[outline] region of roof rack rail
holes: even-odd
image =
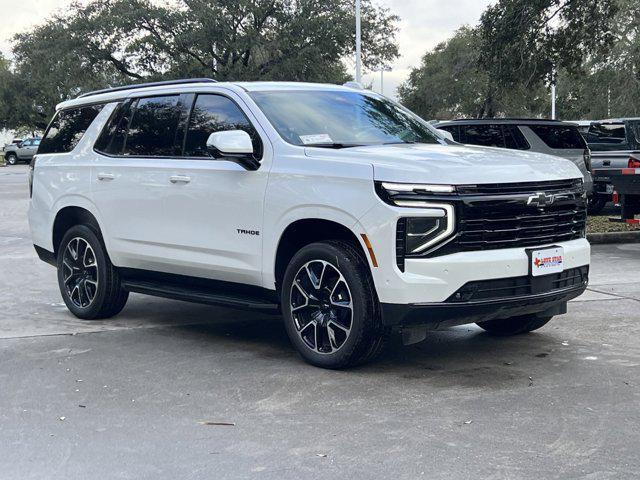
[[[182,84],[197,83],[217,83],[216,80],[208,78],[195,78],[191,79],[182,79],[136,84],[127,85],[92,91],[82,94],[77,98],[82,98],[100,94],[120,91],[127,90],[131,90],[149,87],[160,86],[178,85]]]

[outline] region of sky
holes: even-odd
[[[495,0],[374,0],[379,4],[387,7],[400,17],[397,39],[401,56],[392,66],[392,71],[384,73],[383,94],[396,97],[396,89],[407,77],[412,67],[418,66],[424,53],[449,37],[455,30],[464,25],[475,25],[486,7]],[[0,50],[6,57],[10,50],[10,40],[13,35],[45,21],[52,13],[62,11],[72,0],[0,0],[0,16],[3,20],[0,24]],[[380,91],[380,71],[363,74],[363,83],[372,85],[374,91]]]

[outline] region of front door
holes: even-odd
[[[114,263],[120,266],[261,285],[261,263],[263,203],[271,157],[271,150],[264,135],[260,135],[242,110],[232,98],[218,94],[184,95],[142,98],[133,102],[128,116],[123,123],[128,125],[121,152],[111,157],[100,155],[93,172],[94,197],[109,229],[109,241]],[[206,140],[213,131],[243,129],[253,137],[256,154],[263,165],[256,171],[248,171],[236,163],[212,158],[206,150]]]

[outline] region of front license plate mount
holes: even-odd
[[[533,277],[538,277],[556,273],[560,273],[564,271],[564,264],[565,260],[563,247],[557,246],[550,246],[550,247],[530,249],[525,249],[528,258],[529,270],[529,275]]]

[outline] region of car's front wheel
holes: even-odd
[[[76,316],[83,319],[98,319],[107,318],[115,315],[123,309],[128,298],[128,292],[122,288],[118,271],[111,263],[101,240],[91,227],[84,225],[77,225],[68,230],[61,241],[57,254],[58,280],[60,290],[64,301],[70,311]]]
[[[492,320],[478,323],[476,324],[491,334],[501,336],[508,336],[531,332],[540,328],[547,324],[553,317],[540,317],[533,315],[523,315],[525,316],[514,317],[506,319],[502,319]]]
[[[297,252],[286,269],[282,285],[281,302],[286,330],[292,343],[307,362],[323,368],[343,368],[366,362],[379,354],[383,347],[386,333],[382,326],[377,297],[367,262],[350,243],[339,241],[327,241],[307,245]]]
[[[5,158],[8,165],[15,165],[17,162],[17,156],[13,153],[8,153]]]

